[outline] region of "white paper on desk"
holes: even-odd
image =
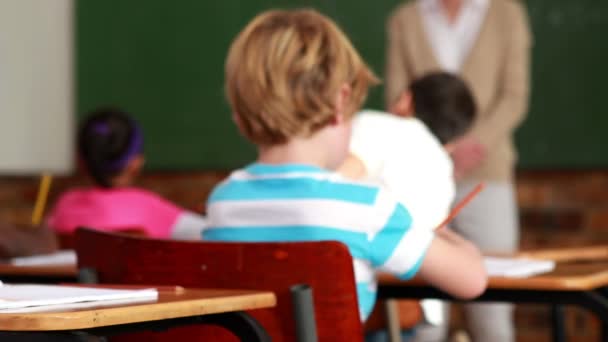
[[[152,297],[150,298],[136,298],[113,300],[108,300],[89,302],[83,302],[68,304],[60,304],[52,305],[36,306],[12,309],[0,310],[0,318],[2,313],[41,313],[64,312],[70,310],[95,309],[107,307],[134,304],[156,303],[157,299]]]
[[[54,253],[48,254],[35,255],[26,257],[19,257],[11,259],[10,262],[12,265],[19,266],[44,266],[67,265],[74,265],[77,263],[77,259],[76,254],[74,250],[61,250]]]
[[[149,299],[153,300],[158,298],[158,291],[155,289],[129,290],[94,288],[54,285],[10,285],[4,284],[0,286],[0,313],[9,312],[8,310],[17,309],[28,307],[45,306],[49,305],[53,306],[65,304],[111,301],[133,299]]]
[[[549,272],[555,268],[555,262],[551,260],[540,260],[521,258],[519,258],[484,257],[484,263],[489,277],[490,276],[501,277],[522,278]]]

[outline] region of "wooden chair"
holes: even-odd
[[[338,242],[256,243],[236,243],[177,241],[159,240],[81,229],[76,232],[76,248],[79,268],[91,268],[95,270],[100,283],[160,285],[178,285],[186,287],[213,288],[230,288],[268,290],[276,292],[278,304],[274,309],[256,310],[250,312],[268,331],[273,341],[278,342],[296,340],[290,287],[297,284],[307,284],[313,289],[314,309],[319,341],[362,341],[363,335],[358,308],[352,261],[347,247]],[[139,340],[170,339],[177,341],[186,340],[229,341],[228,333],[203,327],[171,329],[168,333],[149,335]]]

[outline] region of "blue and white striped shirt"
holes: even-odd
[[[277,241],[307,241],[336,240],[345,244],[352,255],[361,317],[365,320],[374,306],[376,295],[376,270],[386,271],[405,279],[412,277],[418,271],[427,249],[433,238],[433,233],[427,229],[411,229],[411,219],[407,210],[383,190],[376,186],[348,181],[337,174],[313,166],[294,164],[273,165],[263,164],[254,164],[244,169],[233,172],[228,179],[215,188],[208,201],[208,227],[203,234],[203,240],[260,242]]]

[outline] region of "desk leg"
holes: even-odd
[[[397,300],[389,299],[384,302],[385,310],[385,314],[390,342],[401,342],[401,329],[399,317],[399,309]]]
[[[565,322],[564,317],[565,311],[563,305],[551,305],[551,310],[552,332],[553,342],[565,342]]]

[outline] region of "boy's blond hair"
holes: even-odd
[[[344,115],[349,119],[355,111],[359,109],[365,100],[370,86],[378,82],[376,77],[363,61],[342,31],[328,18],[313,10],[271,10],[256,16],[240,33],[231,45],[225,67],[226,93],[243,135],[259,146],[282,144],[294,137],[308,137],[334,120],[336,97],[343,84],[349,84],[352,89]]]

